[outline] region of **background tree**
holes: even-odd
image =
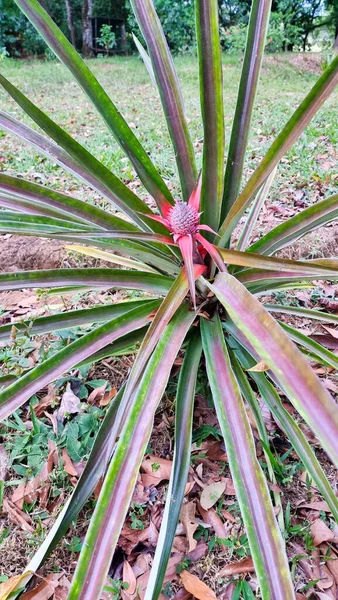
[[[72,11],[71,4],[70,0],[65,0],[67,19],[68,26],[71,38],[72,45],[75,47],[76,46],[76,42],[75,31],[72,16]]]
[[[93,14],[93,0],[84,0],[82,6],[82,50],[83,56],[88,57],[93,56],[93,50],[92,21],[91,21]]]

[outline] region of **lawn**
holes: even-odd
[[[81,472],[105,409],[130,369],[133,354],[103,361],[68,374],[45,392],[45,412],[36,411],[34,398],[29,411],[24,407],[0,429],[0,574],[4,578],[21,573],[29,557],[41,543],[54,518]],[[187,599],[180,590],[178,573],[187,568],[213,589],[219,599],[230,600],[235,587],[248,600],[255,587],[246,535],[241,522],[217,422],[210,407],[210,392],[200,380],[197,395],[189,491],[186,497],[186,515],[179,527],[163,598]],[[55,61],[4,61],[0,65],[1,72],[60,125],[74,136],[119,177],[139,194],[151,202],[129,163],[88,100],[63,66]],[[337,577],[319,558],[320,532],[314,541],[312,526],[333,527],[327,507],[308,479],[303,467],[267,410],[264,415],[275,450],[277,493],[282,493],[286,513],[285,531],[296,587],[307,598],[315,588],[313,598],[335,598]],[[338,94],[336,90],[289,153],[282,159],[267,203],[255,232],[255,237],[305,207],[336,192],[338,187]],[[111,570],[110,586],[116,587],[116,594],[106,592],[105,600],[132,598],[119,590],[121,580],[129,577],[125,560],[137,565],[139,576],[146,576],[151,562],[163,511],[167,481],[172,457],[173,411],[177,379],[174,375],[169,391],[158,412],[149,451]],[[142,62],[136,57],[88,60],[94,72],[140,139],[171,189],[178,195],[178,178],[170,142],[157,93]],[[254,169],[276,135],[321,73],[320,57],[309,55],[270,55],[264,62],[254,115],[245,171],[246,176]],[[100,201],[93,191],[11,135],[0,132],[0,169],[7,174],[21,176],[94,203]],[[114,296],[101,292],[68,297],[17,292],[0,294],[0,323],[12,323],[65,308],[101,304],[114,300]],[[17,374],[75,338],[81,330],[77,329],[42,338],[13,338],[10,345],[0,347],[0,375]],[[14,236],[0,236],[0,270],[23,269],[29,252],[38,253],[35,264],[42,269],[52,256],[63,265],[76,264],[88,265],[88,261],[53,245],[37,246]],[[62,592],[66,590],[93,506],[91,499],[66,539],[49,560],[42,574],[52,576]],[[201,161],[203,140],[200,115],[198,74],[195,57],[178,57],[176,61],[198,165]],[[333,224],[308,236],[287,253],[293,257],[337,256],[337,227]],[[226,144],[229,140],[242,58],[225,56],[223,60]],[[312,291],[289,292],[293,302],[311,307],[331,304],[333,312],[338,311],[337,288],[324,282]],[[225,496],[210,510],[196,513],[201,489],[213,483],[216,474],[226,480]],[[29,119],[6,94],[0,90],[0,108],[32,125]],[[331,369],[317,367],[317,371],[333,394],[338,391],[336,378]],[[337,350],[337,331],[315,326],[315,332],[325,337],[330,348]],[[317,452],[332,484],[336,487],[337,475],[323,453]],[[13,492],[26,480],[32,482],[33,490],[13,499]],[[40,469],[46,462],[53,465],[47,482],[36,479]],[[296,321],[292,324],[311,334],[310,323]],[[305,425],[303,431],[316,449],[316,442]],[[186,545],[189,528],[195,532],[195,539]],[[236,570],[232,564],[243,559],[247,562]],[[257,436],[257,448],[263,461],[263,453]],[[82,404],[80,412],[76,408],[79,398]]]

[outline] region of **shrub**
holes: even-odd
[[[74,287],[137,289],[146,293],[139,300],[36,319],[29,329],[32,335],[88,322],[98,325],[5,387],[0,395],[0,419],[4,419],[47,384],[79,364],[115,354],[139,342],[139,350],[129,378],[107,412],[78,485],[43,544],[28,566],[26,580],[36,570],[55,546],[92,493],[101,476],[105,477],[72,580],[69,599],[97,600],[104,584],[151,432],[155,412],[164,394],[177,353],[184,352],[176,399],[175,454],[165,510],[146,598],[158,599],[176,528],[188,473],[196,376],[205,371],[210,387],[263,599],[288,600],[295,597],[283,540],[274,512],[283,513],[278,494],[271,496],[258,459],[245,406],[250,406],[266,451],[266,462],[272,474],[268,436],[256,397],[256,389],[284,431],[337,521],[338,501],[316,457],[295,419],[284,409],[278,390],[284,393],[311,428],[334,464],[338,464],[338,407],[310,366],[307,355],[326,365],[337,368],[337,356],[293,328],[274,320],[276,312],[336,323],[336,316],[286,305],[263,305],[259,297],[271,290],[280,290],[318,279],[338,280],[337,260],[295,261],[273,257],[277,251],[338,216],[338,194],[331,196],[276,227],[253,244],[249,241],[278,163],[308,124],[338,82],[338,56],[333,60],[284,127],[241,190],[242,172],[269,16],[269,0],[253,0],[246,49],[224,175],[224,135],[222,71],[216,0],[196,0],[196,22],[204,141],[202,174],[197,178],[195,159],[174,66],[151,0],[132,0],[132,5],[146,41],[175,152],[183,195],[175,200],[152,161],[96,78],[36,0],[15,0],[83,88],[130,159],[142,183],[157,203],[157,213],[1,75],[0,83],[44,132],[45,136],[4,112],[0,114],[0,127],[20,137],[87,183],[126,218],[25,180],[0,174],[1,231],[84,242],[126,268],[58,269],[0,274],[0,289]],[[234,229],[250,206],[236,249],[230,249]],[[2,340],[11,334],[11,326],[0,327]],[[27,329],[27,324],[18,325],[17,337]],[[260,368],[247,371],[259,362]]]
[[[290,24],[285,24],[282,16],[278,13],[272,13],[267,34],[265,49],[268,53],[273,53],[285,51],[290,46],[294,47],[301,42],[300,36],[302,31],[298,26]],[[231,27],[225,30],[223,29],[221,34],[222,44],[225,50],[230,54],[239,54],[245,51],[248,28],[245,24],[231,26]]]

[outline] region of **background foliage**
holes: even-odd
[[[332,43],[338,36],[338,0],[274,0],[272,6],[272,15],[268,35],[267,51],[272,52],[300,50],[307,50],[322,37]],[[0,49],[4,48],[13,57],[44,54],[46,45],[36,31],[17,7],[13,0],[0,0]],[[155,5],[171,50],[175,53],[194,51],[196,46],[195,33],[194,0],[156,0]],[[219,16],[223,49],[232,53],[242,52],[244,48],[250,5],[249,0],[219,0]],[[141,36],[129,3],[125,0],[93,0],[93,16],[126,19],[131,49],[133,48],[131,33]],[[69,37],[67,18],[66,1],[54,2],[50,0],[43,0],[41,3],[64,33]],[[76,45],[79,50],[82,46],[82,18],[83,0],[69,0],[76,40]],[[325,36],[317,35],[325,30]]]

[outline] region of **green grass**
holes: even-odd
[[[127,183],[134,179],[134,174],[129,163],[90,103],[64,67],[58,62],[4,60],[1,64],[2,73],[59,124],[78,139],[94,154]],[[96,59],[88,61],[91,67],[150,154],[154,162],[175,193],[179,194],[178,179],[173,155],[157,92],[150,80],[143,63],[136,57],[115,57],[108,59]],[[250,172],[257,164],[278,132],[319,76],[294,67],[286,55],[268,59],[264,65],[256,103],[247,157],[246,172]],[[334,160],[337,149],[338,135],[336,124],[338,120],[338,92],[335,92],[322,109],[283,161],[283,166],[276,180],[275,191],[284,183],[307,186],[317,178],[323,184],[323,191],[332,192],[338,185],[338,179],[332,169],[327,169],[326,160]],[[64,171],[12,136],[0,132],[0,168],[11,174],[16,174],[72,193],[78,192],[81,197],[95,201],[95,194],[69,176]],[[197,64],[195,56],[176,58],[176,65],[182,85],[189,124],[199,167],[201,160],[203,135],[200,114]],[[224,56],[224,91],[226,134],[226,144],[229,140],[241,67],[241,57]],[[29,119],[4,92],[0,91],[0,107],[28,123]],[[140,186],[137,191],[144,196],[145,192]]]

